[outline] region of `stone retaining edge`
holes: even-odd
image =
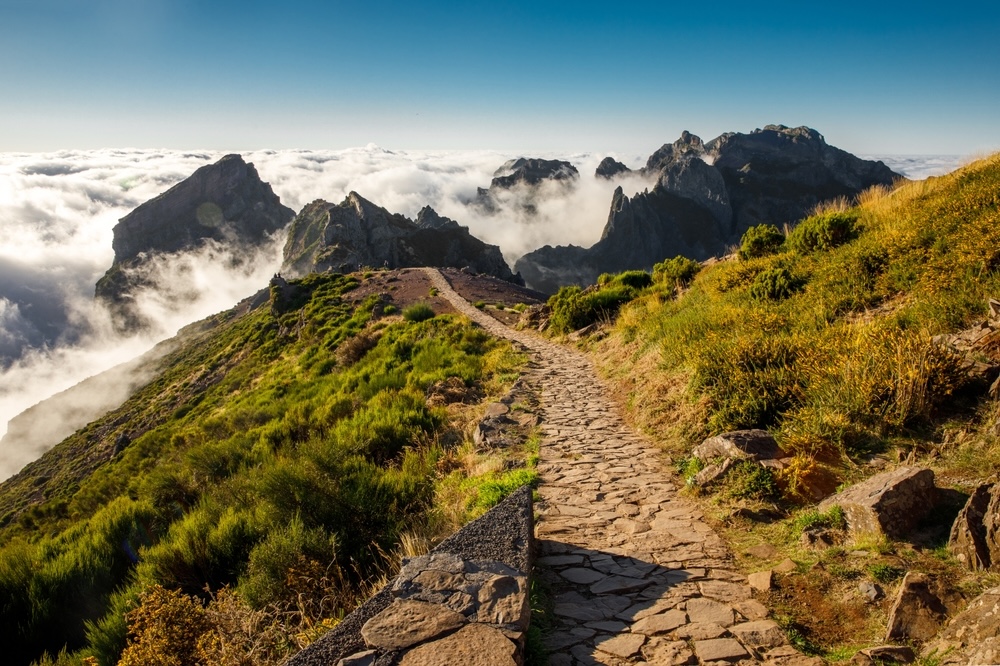
[[[482,516],[470,522],[429,552],[434,553],[450,553],[464,560],[496,561],[515,569],[529,577],[535,558],[532,490],[530,486],[522,486]],[[342,620],[339,624],[312,644],[285,662],[285,666],[331,666],[341,659],[366,649],[366,645],[361,635],[361,628],[370,619],[389,606],[392,601],[392,581]]]

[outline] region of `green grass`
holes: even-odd
[[[89,653],[113,664],[125,643],[124,613],[135,607],[143,590],[159,585],[198,597],[228,586],[247,607],[262,612],[291,602],[285,576],[302,561],[312,562],[356,591],[385,567],[402,534],[429,521],[437,495],[444,434],[451,426],[445,409],[428,407],[425,396],[431,384],[452,377],[496,391],[514,379],[525,357],[454,315],[435,316],[426,304],[406,308],[403,320],[373,320],[373,297],[353,307],[341,297],[358,282],[339,275],[313,275],[292,283],[290,291],[274,295],[272,305],[240,316],[232,312],[220,315],[168,356],[162,374],[120,408],[64,442],[0,492],[0,505],[8,516],[0,534],[0,632],[11,660],[23,664],[66,648],[71,661]],[[535,478],[534,470],[520,469],[483,478],[476,503],[483,511],[516,487]],[[113,459],[95,459],[87,453],[113,439],[120,426],[135,432],[132,443]],[[40,488],[49,498],[27,507],[24,486]]]

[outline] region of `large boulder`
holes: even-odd
[[[976,571],[996,569],[1000,566],[1000,484],[985,484],[979,486],[972,494],[953,524],[949,540],[949,548],[958,560],[962,562],[971,570]]]
[[[746,229],[759,223],[792,224],[805,217],[817,203],[842,196],[852,197],[872,185],[889,185],[900,176],[880,162],[866,161],[827,144],[823,136],[811,128],[770,125],[749,133],[727,133],[707,143],[686,131],[673,143],[665,145],[651,155],[642,173],[657,180],[653,189],[628,197],[621,189],[615,193],[602,239],[582,253],[574,247],[545,248],[527,254],[514,265],[531,287],[552,294],[563,284],[591,285],[601,273],[650,268],[658,261],[681,254],[700,261],[723,254],[726,248],[738,242]]]
[[[330,270],[345,272],[356,270],[361,266],[399,268],[423,266],[469,268],[477,272],[520,284],[520,280],[510,270],[497,246],[487,244],[471,235],[468,229],[428,208],[421,209],[417,223],[400,214],[393,214],[352,191],[340,205],[317,200],[309,204],[292,220],[284,252],[283,272],[294,275]]]
[[[937,504],[938,494],[934,482],[934,474],[929,468],[901,467],[874,476],[824,500],[819,506],[819,511],[827,511],[836,505],[843,509],[849,531],[857,533],[881,534],[892,538],[903,539],[928,513]]]

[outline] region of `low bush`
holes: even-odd
[[[756,258],[775,253],[779,250],[785,241],[785,237],[774,224],[761,224],[749,228],[741,238],[741,246],[738,254],[740,259],[744,260]]]
[[[671,287],[685,287],[690,283],[701,269],[701,263],[679,255],[671,259],[655,264],[653,270],[653,277],[656,282]]]
[[[759,272],[750,284],[748,292],[751,298],[758,300],[768,300],[775,301],[787,298],[801,288],[801,282],[792,275],[789,270],[783,267],[776,267]]]
[[[856,225],[858,218],[858,212],[853,210],[831,212],[806,218],[793,229],[787,238],[787,242],[791,249],[801,254],[833,249],[854,239],[857,235]]]

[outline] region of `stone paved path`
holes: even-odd
[[[815,666],[823,661],[799,654],[787,641],[762,604],[753,599],[745,577],[736,571],[724,543],[704,521],[698,506],[680,496],[654,447],[623,423],[587,356],[527,332],[513,330],[471,306],[455,292],[437,270],[425,269],[435,286],[458,310],[493,334],[516,341],[533,353],[533,381],[540,383],[543,439],[538,468],[541,476],[536,531],[540,553],[535,573],[547,581],[554,596],[556,628],[546,639],[552,666],[648,664],[764,663],[779,666]]]

